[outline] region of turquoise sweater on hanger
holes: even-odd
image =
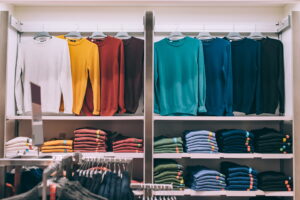
[[[175,40],[173,41],[167,38],[164,39],[155,43],[154,50],[154,84],[155,90],[154,109],[155,113],[162,115],[196,115],[200,113],[206,112],[205,104],[206,90],[205,68],[202,42],[194,38],[188,37],[184,37],[183,39]]]

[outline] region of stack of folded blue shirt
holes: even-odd
[[[199,130],[201,131],[188,131],[184,133],[185,135],[186,148],[186,152],[191,153],[217,153],[219,149],[218,148],[217,142],[216,140],[215,133],[213,132],[208,131],[204,130]]]
[[[217,171],[201,166],[193,166],[191,167],[187,167],[187,177],[185,178],[186,182],[187,185],[192,189],[198,191],[213,191],[224,190],[226,186],[225,177],[226,176]]]
[[[258,181],[257,180],[257,171],[247,166],[242,166],[234,163],[228,162],[222,162],[221,165],[221,172],[225,174],[226,176],[227,187],[226,188],[227,190],[244,191],[252,191],[257,190]]]
[[[220,152],[229,153],[249,153],[254,152],[254,137],[253,133],[243,130],[221,130],[217,132],[216,136],[219,149]]]

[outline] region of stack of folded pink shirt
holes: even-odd
[[[107,139],[107,133],[99,129],[87,128],[79,128],[81,129],[76,129],[74,132],[74,152],[106,152],[107,150],[107,143],[106,145]]]
[[[113,152],[120,153],[142,153],[143,151],[143,141],[142,139],[132,138],[124,138],[113,142],[112,149],[113,147]]]

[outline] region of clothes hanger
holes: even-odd
[[[107,35],[102,32],[99,32],[99,27],[97,24],[97,31],[92,33],[93,34],[89,37],[92,39],[103,39],[107,37]]]
[[[256,40],[264,39],[265,37],[261,32],[257,32],[256,27],[256,23],[255,26],[254,32],[251,32],[249,36],[248,37],[248,38]]]
[[[233,25],[233,32],[229,32],[227,36],[226,37],[231,40],[235,41],[243,39],[243,38],[240,33],[236,32],[235,31],[235,25]]]
[[[81,39],[82,37],[81,33],[77,31],[78,30],[78,25],[77,25],[76,31],[72,31],[68,33],[65,35],[63,36],[66,38],[68,38]]]
[[[204,40],[209,40],[214,38],[216,37],[214,37],[208,32],[206,32],[205,27],[205,25],[203,25],[203,32],[199,32],[199,33],[196,37],[197,39]]]
[[[170,40],[174,41],[182,39],[186,36],[184,35],[180,32],[171,32],[169,36],[167,38]]]
[[[35,33],[34,37],[33,38],[34,40],[39,39],[39,41],[43,42],[41,41],[46,41],[47,37],[48,38],[52,39],[52,37],[48,32],[44,31],[44,24],[42,27],[42,31],[40,32]]]
[[[113,37],[120,39],[129,39],[133,36],[131,36],[126,32],[119,32]]]

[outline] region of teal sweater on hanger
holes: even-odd
[[[154,50],[154,85],[155,89],[154,109],[155,113],[162,115],[196,115],[200,113],[206,112],[205,104],[206,90],[205,68],[202,42],[194,38],[188,37],[184,37],[183,39],[175,40],[171,40],[167,38],[164,39],[155,43]]]

